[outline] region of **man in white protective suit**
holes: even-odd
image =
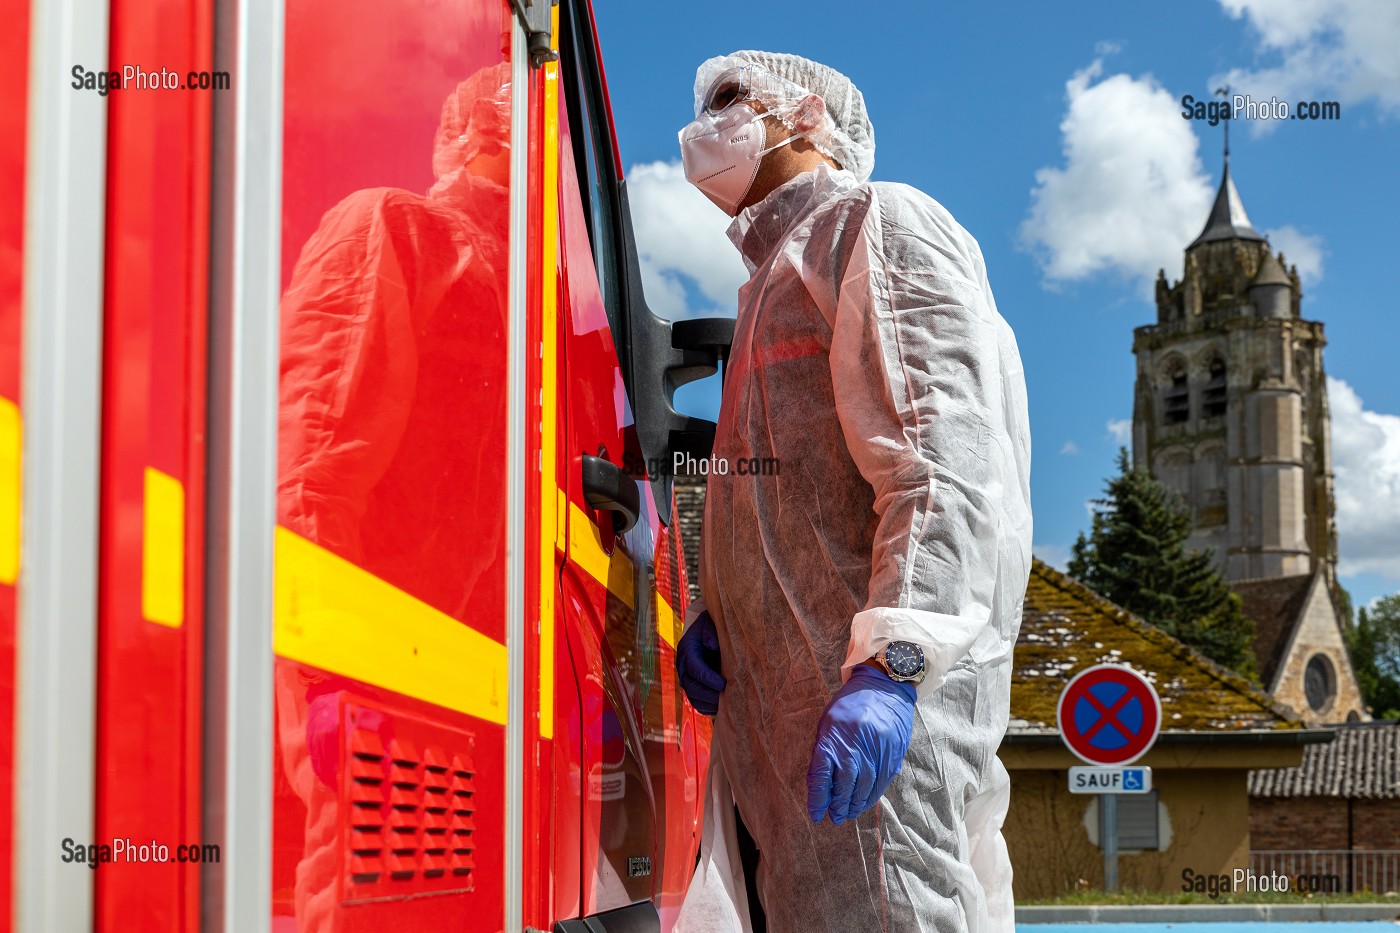
[[[875,143],[862,96],[845,75],[797,56],[745,51],[703,62],[696,77],[696,119],[679,133],[687,178],[734,219],[727,232],[747,264],[713,454],[726,460],[777,458],[777,475],[709,474],[701,557],[703,603],[692,607],[676,656],[681,683],[698,710],[716,716],[701,859],[676,927],[683,933],[812,933],[1013,931],[1012,872],[1001,830],[1009,800],[1009,776],[995,754],[1007,726],[1012,655],[1030,567],[1029,434],[1024,376],[1013,332],[997,311],[978,244],[936,201],[908,185],[870,181]],[[755,911],[737,843],[745,827],[757,851]]]

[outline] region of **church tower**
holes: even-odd
[[[1133,348],[1137,363],[1133,427],[1133,460],[1182,496],[1196,524],[1190,547],[1213,550],[1218,567],[1242,599],[1245,615],[1255,622],[1254,650],[1265,689],[1309,724],[1366,719],[1367,713],[1344,645],[1345,614],[1340,610],[1328,404],[1322,354],[1325,341],[1322,324],[1300,318],[1300,279],[1251,224],[1230,173],[1228,148],[1220,186],[1202,233],[1186,248],[1183,278],[1170,285],[1161,272],[1156,286],[1157,323],[1135,329]]]
[[[1335,588],[1336,548],[1328,407],[1322,356],[1325,341],[1322,324],[1300,318],[1301,290],[1296,268],[1289,269],[1251,224],[1230,173],[1227,152],[1220,187],[1202,232],[1185,250],[1183,279],[1170,285],[1161,271],[1156,286],[1157,323],[1135,329],[1133,348],[1137,365],[1133,428],[1133,460],[1179,493],[1191,508],[1196,527],[1191,546],[1215,551],[1219,568],[1231,582],[1322,574],[1329,589]]]

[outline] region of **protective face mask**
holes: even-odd
[[[763,156],[798,138],[793,135],[774,146],[766,148],[766,129],[764,119],[768,114],[758,113],[746,106],[734,104],[716,114],[704,112],[678,133],[686,178],[726,213],[733,216],[753,185]]]

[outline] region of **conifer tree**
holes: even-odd
[[[1347,646],[1354,672],[1365,703],[1369,706],[1375,719],[1400,719],[1400,593],[1378,599],[1373,607],[1360,609],[1356,623],[1347,631]]]
[[[1118,475],[1107,482],[1104,498],[1095,500],[1090,535],[1079,534],[1067,571],[1089,588],[1220,663],[1254,679],[1257,675],[1253,646],[1253,623],[1243,616],[1241,602],[1213,566],[1211,552],[1189,551],[1185,544],[1192,531],[1190,512],[1177,495],[1144,470],[1130,467],[1126,448],[1119,448]]]

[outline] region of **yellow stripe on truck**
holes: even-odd
[[[22,439],[21,417],[18,405],[11,399],[0,397],[0,584],[13,586],[17,582],[20,562],[21,510],[21,461]]]
[[[278,527],[275,532],[274,650],[277,655],[497,724],[507,722],[508,659],[505,646],[291,531]]]
[[[601,583],[615,596],[630,608],[635,608],[633,563],[616,547],[610,556],[602,545],[600,532],[596,524],[576,505],[571,502],[569,506],[568,534],[570,558],[594,579]]]
[[[180,480],[147,466],[144,476],[143,531],[141,596],[143,617],[151,622],[175,628],[182,626],[185,597],[185,490]]]
[[[657,618],[656,622],[658,634],[669,645],[674,648],[679,634],[679,622],[673,609],[665,599],[658,594],[657,601]]]
[[[562,517],[554,506],[560,494],[556,474],[558,407],[557,386],[557,273],[559,233],[558,212],[558,169],[559,147],[558,114],[558,62],[549,62],[543,68],[544,136],[543,145],[541,272],[541,345],[540,494],[538,499],[541,525],[539,543],[539,731],[542,738],[553,738],[554,715],[556,543],[561,532],[554,524]],[[550,37],[558,36],[558,10],[556,6],[552,12],[554,26]]]
[[[569,503],[568,531],[570,559],[627,606],[636,609],[634,564],[617,548],[609,555],[602,545],[600,531],[592,519],[576,505]],[[673,648],[679,636],[679,623],[674,610],[660,593],[655,593],[656,623],[659,636]]]

